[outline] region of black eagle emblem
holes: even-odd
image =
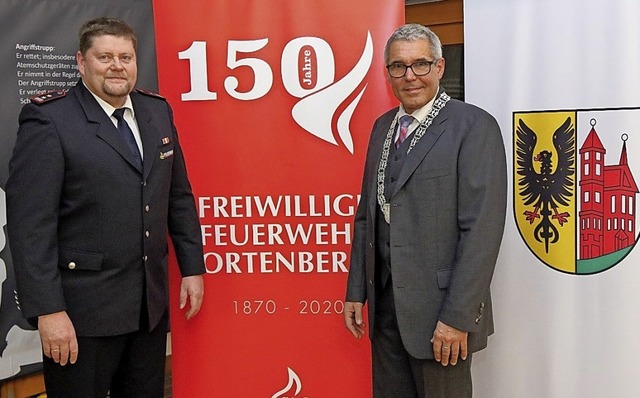
[[[523,213],[529,223],[538,222],[534,230],[534,237],[537,241],[545,244],[545,252],[549,252],[549,245],[557,242],[559,238],[559,231],[552,221],[555,220],[561,227],[571,215],[567,212],[558,213],[558,206],[568,206],[570,197],[573,196],[572,187],[574,183],[572,176],[575,172],[574,160],[575,156],[575,129],[569,117],[553,134],[553,144],[558,157],[554,171],[553,165],[552,152],[543,150],[534,155],[537,139],[536,133],[521,119],[518,124],[516,135],[516,156],[519,192],[522,197],[525,206],[533,205],[533,210],[528,210]],[[539,172],[534,169],[534,162],[540,162]]]

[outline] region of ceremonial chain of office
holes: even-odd
[[[390,224],[390,204],[386,202],[384,195],[384,184],[390,148],[397,125],[398,120],[397,115],[389,129],[384,144],[382,154],[378,169],[377,180],[377,197],[378,203],[383,213],[386,222]],[[441,95],[437,98],[429,113],[423,122],[419,126],[414,133],[407,151],[407,156],[413,148],[424,134],[435,118],[450,99],[450,98],[443,90]]]

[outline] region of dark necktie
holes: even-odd
[[[405,115],[401,117],[400,116],[399,124],[400,122],[399,133],[399,134],[397,139],[395,143],[395,147],[398,148],[404,141],[407,138],[408,134],[408,128],[414,119],[414,117],[410,115]]]
[[[118,108],[113,112],[113,116],[117,119],[117,127],[118,131],[121,135],[134,155],[136,166],[140,171],[142,168],[142,161],[139,149],[134,137],[133,132],[124,118],[124,112],[126,108]]]

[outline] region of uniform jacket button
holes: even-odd
[[[68,268],[72,270],[76,268],[76,264],[75,262],[71,262],[68,264]]]

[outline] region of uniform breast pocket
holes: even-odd
[[[159,147],[159,159],[162,161],[172,160],[174,155],[174,149],[173,145],[163,145]]]

